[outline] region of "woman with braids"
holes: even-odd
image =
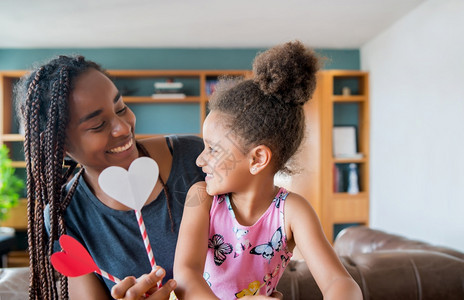
[[[178,286],[175,293],[182,299],[233,299],[251,295],[271,295],[284,271],[295,247],[301,252],[325,299],[363,299],[359,287],[344,268],[325,236],[317,216],[307,200],[274,184],[275,172],[289,170],[288,162],[302,142],[305,125],[302,105],[310,99],[315,88],[318,60],[312,51],[299,42],[290,42],[272,48],[256,57],[253,66],[254,77],[234,84],[220,83],[209,102],[210,112],[203,125],[204,150],[196,161],[206,174],[205,182],[196,183],[189,191],[179,234],[174,266],[174,273]],[[193,201],[201,205],[189,205],[189,201]]]
[[[202,148],[201,138],[173,136],[154,138],[136,141],[134,136],[135,116],[125,104],[119,91],[100,66],[79,56],[60,56],[40,66],[20,80],[16,88],[17,107],[25,129],[24,149],[27,167],[28,235],[30,262],[30,299],[109,299],[113,298],[138,299],[150,294],[149,299],[167,299],[176,284],[171,278],[174,252],[186,194],[190,186],[196,182],[205,179],[201,169],[195,166],[195,160]],[[152,157],[158,163],[160,172],[154,190],[142,209],[147,230],[157,263],[164,268],[151,269],[133,211],[103,193],[98,184],[98,175],[108,166],[119,166],[127,169],[134,160],[142,156]],[[86,248],[100,268],[123,280],[113,287],[113,283],[93,273],[78,277],[66,279],[60,276],[61,285],[57,286],[57,276],[49,261],[50,255],[61,248],[56,240],[65,233],[74,237]],[[163,285],[158,291],[155,283],[164,278]]]

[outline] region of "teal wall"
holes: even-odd
[[[35,64],[44,62],[53,57],[60,54],[80,54],[100,64],[106,69],[217,69],[251,69],[252,62],[257,53],[267,49],[261,48],[252,48],[220,49],[216,48],[184,49],[171,49],[159,48],[155,49],[141,48],[117,48],[83,49],[0,49],[0,70],[28,70]],[[131,104],[131,108],[136,114],[138,118],[136,133],[166,134],[171,133],[200,133],[199,110],[198,105],[160,104],[155,106],[143,104]],[[316,49],[317,53],[324,58],[324,69],[337,69],[360,70],[360,59],[359,50],[350,50]]]
[[[99,63],[106,69],[251,69],[251,63],[257,52],[267,50],[263,48],[211,49],[144,49],[136,48],[132,49],[122,48],[103,48],[101,49],[0,49],[0,70],[6,70],[29,69],[36,62],[44,61],[58,54],[80,54]],[[324,69],[341,69],[358,70],[360,67],[360,59],[359,50],[346,50],[316,49],[317,53],[326,58]]]

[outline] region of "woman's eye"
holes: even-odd
[[[118,114],[122,114],[127,110],[127,106],[124,106],[124,107],[116,112]]]
[[[103,122],[97,126],[90,128],[90,130],[94,131],[98,131],[102,129],[105,124],[105,122]]]

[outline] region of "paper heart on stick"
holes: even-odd
[[[138,211],[142,208],[155,187],[159,174],[159,169],[157,164],[153,159],[146,157],[141,157],[134,160],[127,171],[123,168],[115,166],[108,167],[101,172],[98,181],[101,188],[106,194],[128,207]]]
[[[62,252],[57,252],[53,254],[50,259],[52,264],[57,271],[66,276],[70,277],[74,277],[83,275],[99,271],[99,269],[90,255],[87,251],[78,241],[71,237],[67,235],[62,235],[59,240],[59,242],[63,250]]]

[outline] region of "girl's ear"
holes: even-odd
[[[268,147],[264,145],[259,145],[250,150],[250,172],[252,175],[256,175],[264,169],[270,164],[272,156],[272,152],[269,147]]]

